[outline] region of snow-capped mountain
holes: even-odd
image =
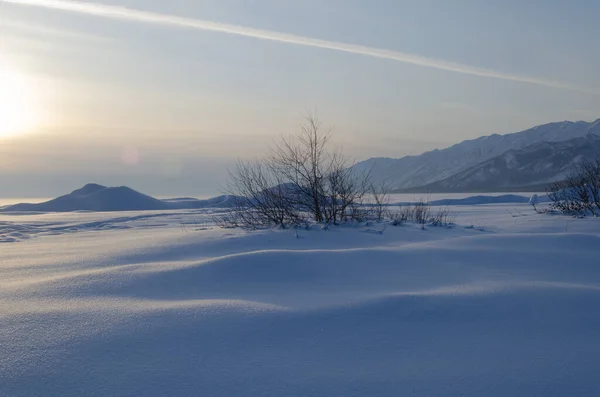
[[[581,138],[577,138],[562,142],[539,142],[518,150],[510,150],[500,155],[469,168],[445,179],[420,187],[419,191],[440,192],[469,192],[519,190],[533,190],[537,187],[542,188],[551,181],[562,180],[573,166],[583,160],[597,158],[600,154],[600,135],[591,134]]]
[[[501,135],[495,134],[461,142],[446,149],[430,151],[417,156],[409,156],[398,159],[384,158],[374,158],[358,163],[355,167],[359,169],[372,169],[372,176],[375,182],[386,182],[393,190],[403,190],[432,184],[446,179],[505,153],[512,150],[519,150],[540,142],[561,142],[584,137],[591,134],[600,134],[600,119],[593,122],[580,121],[576,122],[564,121],[537,126],[521,132]]]

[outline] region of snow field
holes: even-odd
[[[219,396],[294,395],[329,396],[450,395],[473,396],[591,396],[600,394],[597,368],[600,363],[600,224],[597,220],[535,214],[526,203],[451,207],[457,223],[454,228],[386,227],[377,224],[306,231],[274,230],[251,232],[213,228],[208,210],[190,211],[0,215],[0,234],[17,228],[22,235],[0,246],[0,395],[121,396]]]

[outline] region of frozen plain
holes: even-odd
[[[450,207],[457,223],[450,229],[436,227],[365,225],[307,230],[271,230],[251,232],[215,228],[211,223],[211,210],[99,213],[0,214],[0,297],[0,396],[301,396],[600,396],[600,220],[535,214],[526,203]]]

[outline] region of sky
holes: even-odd
[[[592,0],[532,0],[528,1],[442,0],[97,0],[93,2],[62,0],[0,0],[0,197],[49,197],[73,190],[90,181],[112,186],[125,185],[155,196],[211,196],[226,182],[227,170],[238,158],[251,159],[261,155],[275,138],[296,131],[306,109],[316,112],[322,122],[333,129],[334,143],[356,160],[417,154],[488,134],[514,132],[549,122],[567,120],[594,120],[600,117],[600,53],[598,49],[600,2]]]

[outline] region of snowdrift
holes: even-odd
[[[421,230],[416,226],[390,227],[381,235],[357,226],[305,231],[267,230],[248,234],[243,231],[210,229],[185,234],[178,223],[187,213],[172,213],[128,220],[132,228],[50,235],[3,246],[0,257],[0,395],[13,397],[39,395],[86,396],[223,396],[379,396],[402,395],[433,396],[600,396],[597,368],[600,363],[600,273],[597,262],[600,226],[596,219],[573,220],[531,212],[526,218],[510,218],[502,207],[467,208],[456,220],[463,225],[474,216],[491,220],[495,231],[485,233],[462,227]],[[114,221],[109,214],[74,213],[33,215],[46,223],[55,218],[71,218],[83,224]]]

